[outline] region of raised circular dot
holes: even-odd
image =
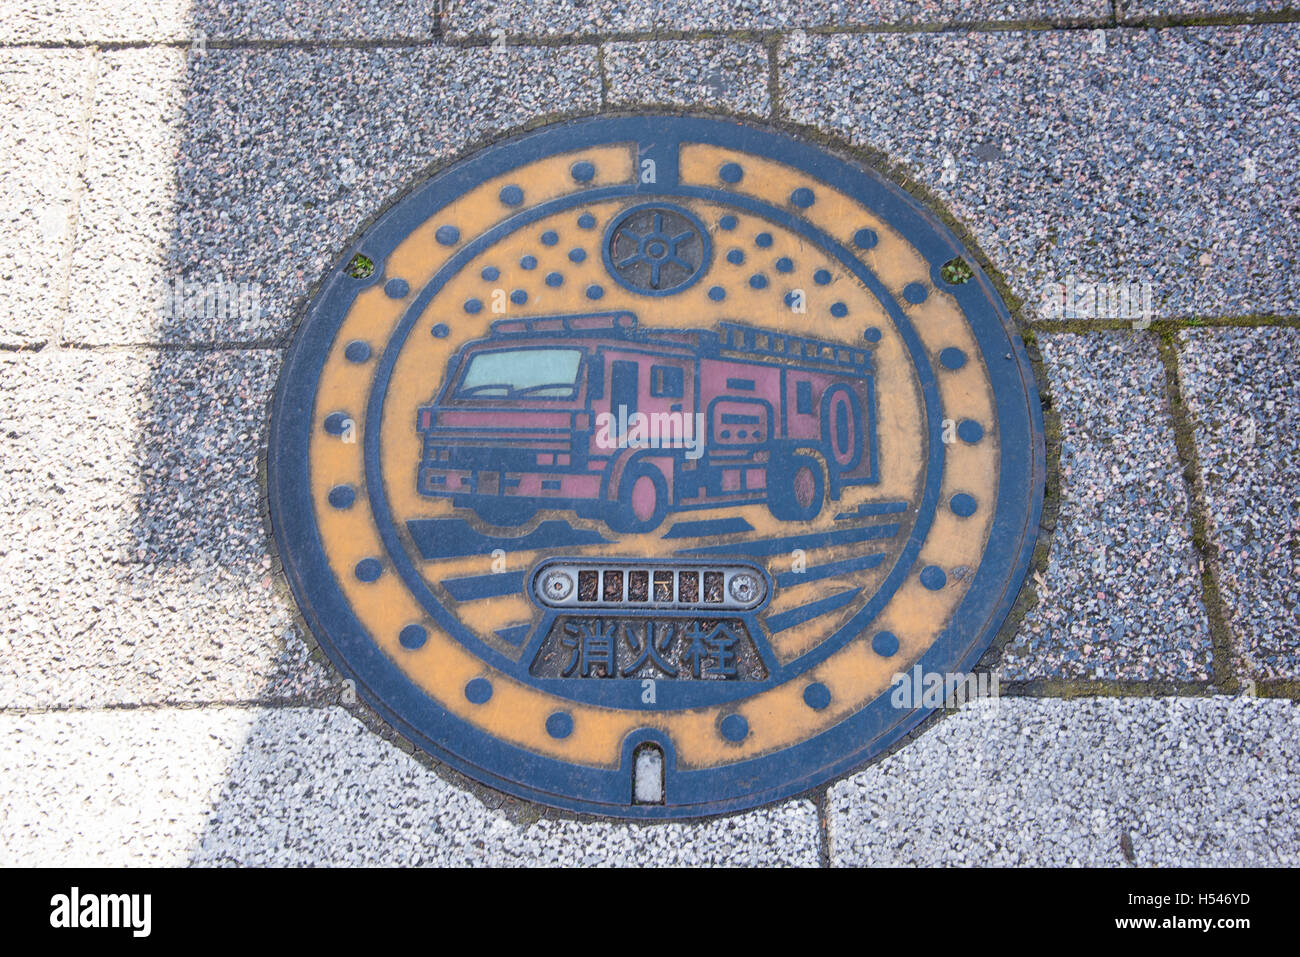
[[[815,682],[808,685],[803,691],[803,700],[809,707],[815,710],[824,710],[831,702],[831,695],[829,690],[823,683]]]
[[[749,282],[750,286],[755,289],[764,289],[768,284],[768,280],[763,274],[755,274],[750,277]]]
[[[394,278],[387,281],[384,286],[384,292],[389,298],[396,299],[404,298],[409,292],[409,284],[406,280],[399,278]]]
[[[509,206],[518,206],[523,202],[524,198],[523,190],[519,186],[511,184],[504,187],[500,190],[499,197],[502,203]]]
[[[737,249],[733,249],[728,252],[726,257],[728,262],[734,265],[739,265],[743,264],[745,257],[743,251]]]
[[[538,264],[537,258],[531,255],[526,255],[521,258],[520,263],[521,268],[528,270],[532,270],[536,268]]]
[[[975,513],[978,507],[976,499],[970,495],[965,493],[956,493],[950,500],[949,504],[952,512],[960,517],[969,517]]]
[[[330,505],[336,509],[343,510],[351,507],[355,500],[355,489],[350,485],[343,484],[332,487],[328,495],[328,500]]]
[[[349,415],[343,412],[335,412],[328,415],[324,421],[324,429],[329,435],[339,436],[343,435],[350,425],[352,421]]]
[[[551,272],[546,276],[545,281],[548,286],[553,288],[557,288],[563,284],[564,278],[562,274],[558,272]]]
[[[758,234],[755,238],[755,244],[761,248],[767,248],[771,246],[773,242],[773,239],[770,233],[764,232]]]
[[[546,729],[551,738],[564,739],[571,735],[574,725],[571,715],[566,712],[557,711],[548,716],[546,720]]]
[[[906,285],[903,291],[903,296],[906,301],[912,304],[919,304],[925,301],[928,296],[928,292],[922,284],[914,282]]]
[[[426,643],[428,635],[427,630],[419,624],[411,624],[404,627],[399,633],[399,643],[408,650],[417,650]]]
[[[366,558],[357,563],[354,569],[354,575],[360,582],[369,583],[375,581],[381,576],[383,569],[381,562],[375,558]]]
[[[595,173],[595,167],[591,162],[585,161],[579,161],[572,165],[570,171],[572,177],[575,181],[584,183],[593,180]]]
[[[720,286],[713,286],[708,291],[708,296],[712,301],[719,302],[725,299],[726,293],[725,289]]]
[[[726,163],[719,169],[719,178],[724,182],[730,184],[738,183],[743,178],[743,171],[740,165],[736,163]]]
[[[920,582],[926,588],[933,591],[941,589],[945,586],[947,579],[946,573],[937,566],[931,565],[924,568],[919,575]]]
[[[474,704],[484,704],[491,698],[493,691],[491,682],[483,678],[473,678],[465,686],[464,693],[467,700]]]
[[[523,289],[515,289],[510,295],[511,301],[517,305],[522,305],[526,303],[528,299],[528,294]]]
[[[548,230],[541,234],[540,241],[547,246],[553,246],[557,244],[559,239],[558,233],[552,230]]]
[[[784,302],[787,307],[793,308],[801,299],[800,295],[793,291],[785,293]]]
[[[587,287],[585,292],[588,299],[597,300],[602,298],[604,294],[604,288],[596,283]]]
[[[956,370],[962,368],[966,363],[967,359],[965,354],[961,349],[953,347],[949,347],[942,350],[939,357],[942,365],[949,370]]]
[[[449,327],[443,323],[437,323],[432,328],[431,332],[433,337],[438,338],[446,338],[449,334]]]
[[[804,187],[796,188],[791,194],[790,200],[797,207],[806,209],[812,206],[815,201],[815,195],[812,189]]]
[[[475,314],[481,311],[483,307],[483,303],[478,298],[471,298],[466,300],[463,307],[466,313]]]
[[[781,257],[775,262],[775,267],[778,272],[787,273],[793,271],[794,267],[793,261],[787,257]]]
[[[831,305],[830,310],[831,315],[837,318],[842,318],[848,315],[848,307],[844,302],[840,301]]]
[[[731,215],[724,215],[719,221],[719,227],[726,231],[734,230],[738,224],[737,216]]]
[[[368,343],[360,340],[354,340],[346,346],[344,353],[346,359],[351,362],[356,363],[361,363],[367,361],[371,354],[371,349]]]
[[[878,237],[875,231],[869,228],[862,228],[855,232],[853,239],[855,245],[859,248],[864,250],[873,248],[878,243]]]
[[[828,270],[820,269],[813,274],[814,282],[819,285],[826,285],[830,283],[832,278],[831,274]]]
[[[748,722],[743,716],[736,714],[731,714],[721,720],[719,728],[723,737],[732,742],[739,742],[745,739],[749,732]]]
[[[880,329],[875,327],[869,327],[864,332],[864,340],[871,342],[876,342],[880,341],[882,334]]]
[[[964,419],[958,424],[957,433],[960,439],[969,444],[974,444],[980,441],[984,434],[984,429],[978,422],[968,419]]]
[[[494,281],[499,278],[500,272],[498,268],[491,266],[486,266],[481,272],[481,277],[485,280],[490,281]]]
[[[587,252],[581,248],[574,248],[569,251],[568,258],[574,263],[581,263],[587,259]]]
[[[899,649],[899,641],[895,634],[886,630],[875,634],[872,639],[872,648],[874,652],[882,657],[892,657]]]
[[[579,216],[577,222],[578,226],[583,229],[592,229],[596,224],[596,218],[590,213],[584,213]]]
[[[445,246],[450,246],[455,244],[459,239],[460,235],[459,231],[456,227],[449,225],[445,225],[438,228],[435,233],[435,238],[438,243]]]

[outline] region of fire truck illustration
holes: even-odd
[[[488,337],[466,343],[449,361],[445,380],[431,403],[417,410],[417,427],[424,440],[417,488],[425,496],[448,497],[494,526],[519,526],[541,509],[564,510],[601,519],[617,532],[644,532],[657,528],[669,512],[761,502],[780,520],[809,521],[848,486],[877,482],[873,357],[870,349],[722,321],[713,329],[642,329],[631,312],[608,313],[494,321]]]

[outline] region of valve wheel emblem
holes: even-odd
[[[710,244],[703,224],[686,210],[673,206],[653,204],[628,209],[610,224],[605,252],[606,260],[617,280],[632,290],[655,295],[670,295],[684,290],[700,277],[709,258]]]

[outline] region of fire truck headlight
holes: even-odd
[[[553,570],[546,574],[541,583],[542,594],[552,601],[560,601],[568,597],[573,588],[573,580],[570,575],[563,571]]]

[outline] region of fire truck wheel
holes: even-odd
[[[825,476],[821,463],[812,456],[793,454],[780,461],[775,469],[769,470],[768,492],[768,507],[774,517],[784,521],[807,521],[816,517],[821,511],[825,493]]]
[[[622,533],[637,533],[651,531],[661,524],[667,512],[667,485],[659,470],[649,465],[632,465],[623,475],[618,502],[612,503],[606,522],[615,531]]]
[[[528,521],[535,513],[536,509],[526,506],[521,503],[508,501],[478,503],[473,506],[475,513],[486,523],[500,527],[513,527],[521,525]]]

